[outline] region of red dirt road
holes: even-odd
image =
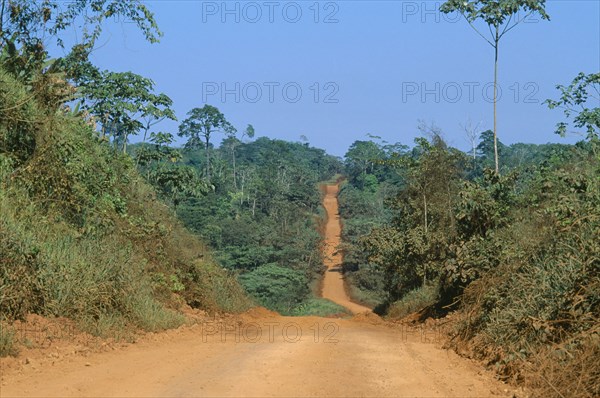
[[[326,185],[326,194],[323,204],[327,213],[327,221],[325,229],[325,264],[328,269],[323,280],[322,293],[322,297],[330,300],[347,308],[354,314],[365,312],[372,312],[369,308],[352,302],[346,293],[344,281],[341,270],[342,257],[337,248],[340,243],[341,229],[338,201],[337,197],[339,189],[338,185]]]
[[[418,330],[402,330],[358,320],[327,319],[314,317],[290,318],[261,315],[257,317],[243,317],[229,324],[207,323],[143,338],[140,342],[114,351],[65,358],[52,364],[50,360],[22,365],[20,370],[14,369],[2,377],[0,396],[71,397],[236,397],[241,396],[260,397],[332,396],[339,397],[487,397],[508,396],[501,393],[505,387],[476,365],[459,357],[452,352],[438,348],[437,344],[425,342]],[[436,337],[432,331],[427,337]]]

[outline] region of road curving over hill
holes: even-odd
[[[322,297],[330,300],[348,309],[355,314],[366,312],[371,312],[370,308],[352,302],[348,296],[346,290],[341,267],[342,263],[342,254],[339,252],[338,247],[341,241],[341,228],[338,199],[339,185],[325,185],[325,196],[323,201],[323,205],[327,214],[327,219],[324,231],[324,259],[327,270],[324,277],[322,285]]]

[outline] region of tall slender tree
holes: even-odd
[[[242,133],[241,140],[236,137],[237,130],[234,129],[229,131],[227,137],[224,141],[223,144],[227,146],[230,150],[232,155],[232,176],[233,180],[234,188],[237,191],[238,188],[237,183],[236,152],[237,147],[241,144],[244,139],[244,137],[253,138],[255,134],[254,127],[250,124],[248,124],[247,129]]]
[[[505,34],[534,14],[538,14],[542,19],[549,20],[549,16],[545,10],[545,0],[447,0],[440,8],[441,12],[446,13],[459,12],[476,32],[488,43],[494,48],[494,86],[493,104],[494,124],[493,128],[494,140],[495,172],[499,175],[499,162],[497,142],[497,110],[498,88],[498,65],[499,45],[500,41]],[[481,20],[488,26],[489,34],[485,34],[475,24],[477,20]]]

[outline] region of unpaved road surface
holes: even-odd
[[[343,277],[341,271],[342,256],[337,249],[340,243],[341,229],[338,201],[337,197],[339,189],[338,185],[327,185],[324,200],[324,204],[327,214],[327,222],[325,228],[325,251],[324,255],[327,268],[324,278],[322,288],[322,297],[326,298],[347,308],[354,314],[371,311],[370,309],[355,303],[351,302],[346,292]]]
[[[241,396],[264,397],[278,396],[295,397],[329,396],[342,397],[486,397],[508,396],[504,385],[493,380],[492,376],[477,365],[438,347],[436,330],[390,326],[373,314],[363,313],[351,319],[332,319],[312,317],[282,317],[257,308],[242,316],[204,321],[194,326],[143,337],[135,344],[114,350],[20,365],[2,374],[0,396],[77,397],[162,397]],[[358,313],[369,310],[349,301],[345,293],[340,273],[328,271],[322,294]],[[339,234],[339,219],[330,216],[326,238],[333,243]],[[337,214],[336,186],[329,189],[325,204],[330,214]],[[331,256],[327,266],[334,268],[337,257],[328,246]]]
[[[422,342],[419,331],[394,329],[362,321],[305,317],[301,318],[262,317],[254,319],[249,318],[238,324],[222,325],[221,332],[218,325],[205,324],[179,331],[171,331],[162,339],[145,339],[124,349],[78,357],[33,369],[29,365],[7,377],[1,391],[1,396],[74,397],[159,397],[241,396],[264,397],[278,396],[295,397],[331,396],[336,397],[478,397],[499,396],[504,387],[492,380],[490,375],[452,352],[439,349],[435,343]],[[262,328],[262,336],[258,337],[258,328]]]

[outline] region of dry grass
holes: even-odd
[[[536,393],[539,397],[558,398],[576,397],[583,398],[594,398],[600,396],[600,367],[598,363],[600,356],[600,326],[581,335],[573,337],[568,341],[546,347],[529,362],[525,364],[525,374],[528,384],[536,389]]]

